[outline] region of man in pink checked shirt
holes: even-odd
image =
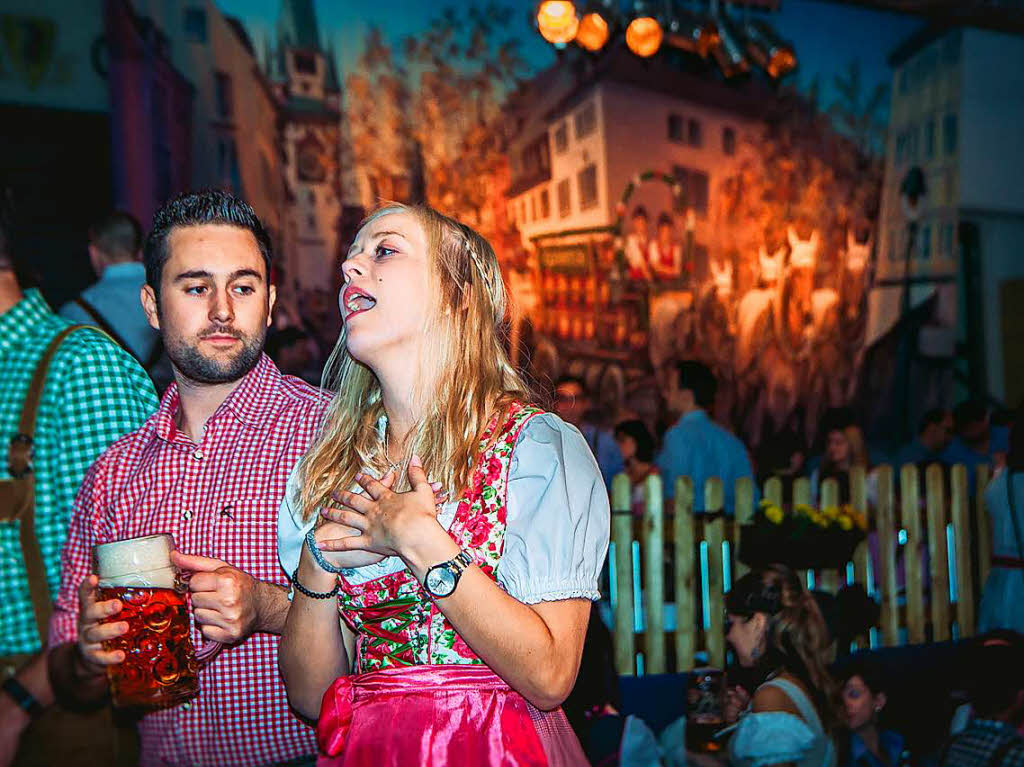
[[[155,415],[138,430],[114,443],[89,470],[77,497],[62,562],[61,587],[50,629],[50,670],[58,695],[73,703],[99,702],[109,695],[105,668],[124,659],[122,651],[103,651],[102,641],[126,632],[125,622],[100,623],[120,612],[118,600],[97,601],[90,551],[97,543],[167,532],[176,540],[175,565],[193,573],[190,583],[197,648],[206,639],[224,643],[224,649],[200,670],[200,694],[186,704],[145,713],[140,722],[141,765],[212,767],[313,764],[316,749],[313,730],[290,710],[277,669],[277,646],[288,608],[287,578],[276,557],[276,517],[289,473],[315,437],[328,397],[298,379],[283,376],[262,350],[276,291],[269,283],[270,242],[253,209],[225,192],[202,192],[173,199],[157,213],[145,249],[147,281],[141,296],[150,323],[160,331],[176,377]]]

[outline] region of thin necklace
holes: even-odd
[[[383,445],[384,451],[384,457],[388,467],[385,473],[389,473],[393,471],[397,471],[400,466],[401,462],[391,462],[389,456],[388,443],[389,445],[388,428],[389,427],[385,426],[384,439]]]

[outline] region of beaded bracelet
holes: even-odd
[[[310,529],[305,536],[306,545],[318,566],[325,571],[332,574],[341,574],[350,568],[338,567],[333,565],[324,558],[322,551],[318,548],[314,533],[314,529]]]
[[[312,599],[328,599],[338,594],[340,586],[337,580],[332,590],[328,592],[315,592],[308,589],[301,584],[298,579],[298,569],[297,567],[292,576],[292,584],[295,590]]]

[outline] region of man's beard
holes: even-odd
[[[205,384],[218,384],[234,382],[242,378],[257,365],[262,353],[267,330],[263,328],[256,336],[248,337],[234,330],[212,330],[206,334],[231,335],[242,340],[242,348],[231,358],[225,361],[218,361],[205,356],[196,345],[189,344],[182,339],[173,339],[165,338],[165,348],[169,359],[182,375],[195,382]]]

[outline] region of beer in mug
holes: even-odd
[[[122,610],[104,622],[128,622],[127,633],[103,643],[105,651],[121,650],[125,656],[124,662],[106,667],[115,705],[155,707],[172,706],[190,699],[198,693],[198,664],[191,638],[186,584],[170,561],[170,552],[175,548],[171,535],[161,534],[101,544],[93,549],[99,584],[98,600],[120,599]]]

